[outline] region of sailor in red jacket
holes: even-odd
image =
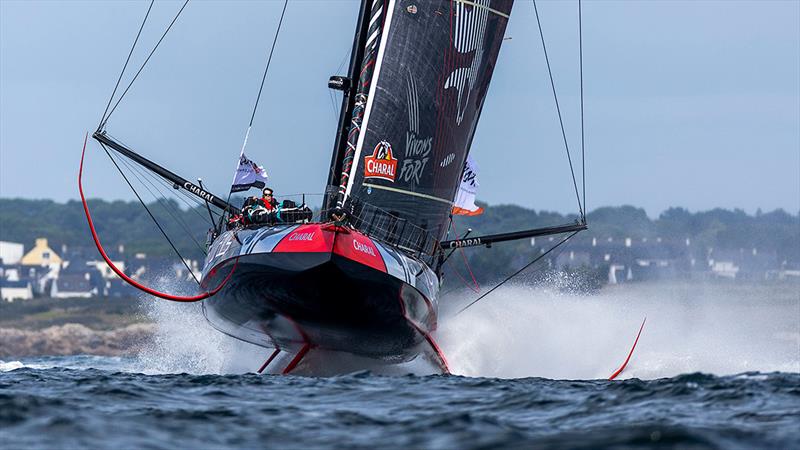
[[[277,209],[278,202],[274,199],[273,195],[273,191],[270,187],[265,187],[262,191],[262,197],[260,203],[263,204],[267,211],[271,212]]]
[[[275,222],[278,209],[278,204],[273,195],[273,189],[266,187],[262,190],[262,198],[254,197],[246,199],[242,209],[243,221],[244,225]]]
[[[228,229],[238,226],[262,223],[269,223],[275,221],[275,214],[278,209],[278,203],[274,198],[272,188],[265,187],[262,191],[262,197],[248,197],[244,202],[241,215],[232,216],[229,220]]]

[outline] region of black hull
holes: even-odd
[[[233,270],[233,274],[219,293],[204,302],[204,311],[209,322],[217,329],[236,338],[258,345],[295,351],[307,343],[322,349],[347,352],[368,357],[397,361],[407,361],[418,355],[425,337],[421,332],[434,330],[436,316],[431,304],[418,290],[399,279],[333,253],[265,253],[246,255],[225,261],[208,279],[208,286],[218,285]]]

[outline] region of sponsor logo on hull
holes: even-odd
[[[274,247],[273,252],[281,252],[285,253],[302,252],[310,253],[329,252],[333,249],[334,233],[322,231],[320,224],[306,224],[300,226],[286,236]]]
[[[356,240],[353,240],[353,247],[358,251],[369,255],[374,257],[377,256],[372,248],[369,246],[361,243]]]
[[[297,232],[291,235],[290,234],[289,240],[292,241],[312,241],[314,237],[315,232]]]
[[[386,264],[376,245],[371,239],[366,236],[354,232],[349,234],[339,234],[335,242],[334,249],[334,253],[355,262],[365,265],[382,272],[387,272]]]

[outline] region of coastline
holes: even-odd
[[[62,325],[57,325],[38,330],[29,330],[14,328],[0,328],[0,358],[42,356],[67,356],[87,354],[101,356],[127,356],[136,354],[152,338],[156,325],[147,323],[136,323],[112,330],[94,330],[82,324],[69,323]]]

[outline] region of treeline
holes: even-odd
[[[573,242],[584,243],[596,239],[661,239],[666,242],[690,239],[694,246],[718,249],[757,249],[763,252],[775,252],[779,258],[791,261],[800,261],[800,217],[781,210],[750,215],[739,209],[732,210],[718,209],[694,213],[682,208],[670,208],[654,220],[649,218],[643,209],[630,206],[598,208],[588,214],[589,230],[578,235]],[[0,240],[23,243],[28,251],[37,237],[47,237],[51,247],[58,252],[63,246],[92,248],[93,244],[81,203],[76,201],[62,203],[46,200],[0,199]],[[124,245],[127,253],[143,252],[149,255],[172,255],[171,248],[144,208],[137,202],[90,200],[89,204],[97,231],[104,245],[109,249]],[[485,206],[485,214],[474,217],[459,217],[453,234],[462,235],[468,227],[474,229],[472,236],[568,223],[577,220],[576,216],[533,210],[511,205]],[[202,249],[210,222],[206,209],[202,207],[188,209],[174,201],[153,202],[147,206],[176,246],[187,257],[202,258]],[[475,249],[468,251],[469,258],[489,273],[503,273],[529,259],[532,249],[528,240],[498,245],[490,250]]]
[[[796,257],[800,255],[800,216],[790,214],[781,209],[766,213],[758,212],[754,215],[749,215],[740,209],[728,210],[719,208],[708,211],[692,213],[683,208],[674,207],[665,211],[655,220],[650,219],[643,209],[630,206],[602,207],[587,213],[589,230],[576,236],[576,241],[587,241],[593,238],[634,239],[691,240],[695,245],[723,249],[756,248]],[[577,216],[532,210],[512,205],[485,206],[485,213],[475,217],[462,217],[458,222],[461,228],[472,227],[476,235],[510,231],[514,230],[567,223],[577,220]]]
[[[51,248],[59,253],[64,245],[70,248],[95,248],[81,202],[77,201],[59,203],[49,200],[0,199],[0,240],[23,243],[27,252],[31,248],[36,238],[46,237]],[[121,244],[127,253],[143,252],[149,255],[167,255],[174,254],[168,243],[145,209],[137,202],[89,200],[88,204],[96,230],[105,248],[109,250],[117,250]],[[174,199],[148,204],[148,208],[169,237],[185,257],[202,258],[206,232],[210,225],[210,219],[204,207],[188,209],[180,206]]]
[[[649,218],[643,209],[629,206],[599,208],[587,214],[588,230],[578,234],[565,248],[587,248],[592,242],[607,243],[609,238],[619,244],[629,237],[638,247],[645,239],[653,246],[685,245],[687,238],[700,257],[712,249],[716,252],[730,250],[751,252],[754,248],[760,253],[774,254],[779,261],[800,262],[800,214],[792,215],[781,209],[766,213],[759,211],[752,216],[739,209],[729,210],[719,208],[707,211],[692,213],[683,208],[670,208],[653,220]],[[485,206],[484,214],[474,217],[461,217],[456,222],[457,235],[461,235],[469,228],[473,229],[472,236],[564,224],[576,221],[579,217],[543,211],[536,211],[512,205]],[[486,282],[512,272],[532,259],[537,254],[557,241],[545,242],[540,239],[536,248],[532,247],[529,239],[496,245],[490,250],[478,248],[467,251],[467,257],[478,281]]]

